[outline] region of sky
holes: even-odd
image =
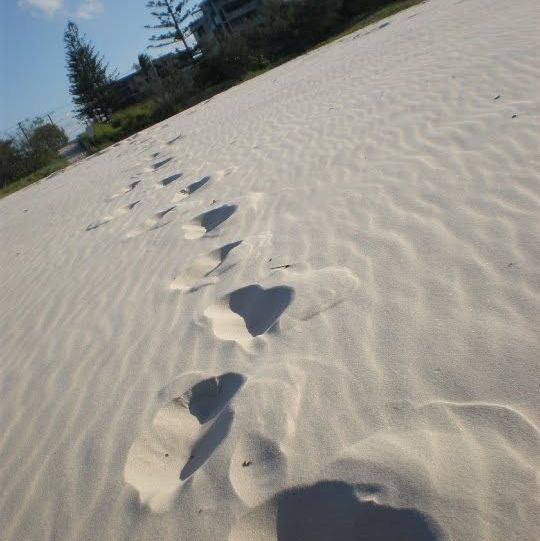
[[[164,54],[166,50],[146,49],[152,31],[143,27],[155,21],[146,7],[147,0],[0,0],[0,137],[13,133],[18,122],[51,112],[54,120],[65,127],[71,137],[81,129],[73,120],[71,98],[69,94],[65,63],[63,33],[68,19],[75,21],[111,67],[123,75],[130,72],[140,53],[146,52],[153,56]]]

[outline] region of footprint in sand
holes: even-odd
[[[117,209],[110,215],[106,216],[100,220],[96,222],[90,224],[86,227],[86,231],[94,230],[105,224],[109,223],[117,217],[127,213],[134,209],[140,202],[140,200],[124,206]]]
[[[153,512],[164,512],[170,507],[178,490],[187,479],[203,466],[227,435],[232,424],[234,414],[230,406],[230,402],[246,380],[242,375],[235,373],[227,373],[220,376],[202,380],[160,409],[154,418],[150,427],[136,439],[129,451],[124,471],[124,479],[138,491],[141,503],[149,506]]]
[[[138,184],[142,181],[138,180],[129,184],[121,191],[111,196],[107,201],[111,201],[134,190],[138,185]]]
[[[189,240],[199,239],[215,229],[233,215],[237,209],[237,205],[224,205],[219,208],[213,209],[199,215],[183,226],[185,233],[185,238]]]
[[[158,187],[165,187],[182,177],[183,173],[178,173],[169,176],[163,179],[158,183]]]
[[[171,158],[170,157],[155,163],[152,166],[153,171],[157,170],[168,163],[173,159]]]
[[[184,138],[185,137],[181,134],[171,139],[166,142],[167,145],[171,145],[176,142]]]
[[[281,492],[240,519],[231,532],[228,541],[244,541],[248,540],[267,541],[347,541],[443,541],[440,529],[431,518],[415,509],[397,508],[359,499],[357,485],[335,480],[322,480],[316,484],[305,486],[298,486]]]
[[[219,339],[235,341],[246,346],[251,340],[266,333],[276,325],[280,317],[292,301],[294,297],[294,289],[287,286],[277,286],[266,289],[256,284],[233,291],[205,310],[204,315],[210,322],[214,333]]]
[[[127,235],[128,238],[132,238],[140,235],[147,232],[157,229],[166,225],[170,222],[168,221],[164,221],[164,219],[168,214],[177,208],[173,206],[165,210],[159,212],[154,215],[146,220],[143,224],[130,232]]]
[[[176,193],[173,199],[173,202],[177,202],[181,201],[186,198],[193,193],[201,188],[209,182],[210,178],[209,176],[206,176],[201,179],[191,184],[185,188]]]
[[[150,173],[155,172],[162,167],[168,163],[172,161],[172,157],[170,157],[154,163],[148,167],[147,167],[143,170],[147,173]],[[146,160],[151,161],[152,161],[153,157],[151,157]]]
[[[225,245],[219,248],[197,258],[194,263],[180,273],[171,284],[170,288],[174,290],[178,290],[184,293],[194,292],[208,285],[214,284],[219,280],[216,271],[220,270],[220,274],[225,272],[231,267],[223,268],[223,264],[229,253],[243,242],[237,241]]]
[[[277,443],[257,433],[251,433],[241,437],[232,455],[229,471],[229,479],[236,493],[244,503],[250,507],[256,506],[262,503],[271,495],[284,487],[286,476],[286,459]]]
[[[324,473],[331,478],[338,478],[350,483],[363,482],[363,491],[357,490],[359,498],[376,504],[408,507],[413,503],[418,510],[432,513],[433,519],[445,527],[445,535],[439,539],[531,539],[529,529],[537,507],[535,495],[537,491],[536,472],[538,468],[537,458],[540,441],[538,427],[519,411],[503,404],[464,402],[433,401],[423,404],[401,401],[386,404],[385,427],[363,437],[358,442],[343,449],[335,461],[324,468]],[[491,517],[499,516],[510,507],[521,520],[501,521],[493,531]],[[405,528],[401,535],[381,539],[424,539]],[[468,519],[458,524],[446,518],[465,512]],[[369,491],[364,487],[379,487]],[[434,534],[428,540],[440,538]]]

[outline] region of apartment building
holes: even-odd
[[[232,33],[247,20],[255,15],[261,6],[263,0],[203,0],[199,7],[199,18],[194,21],[190,26],[191,31],[198,42],[202,39],[211,39],[222,34]]]

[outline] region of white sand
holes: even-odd
[[[0,202],[1,281],[0,450],[0,537],[4,540],[196,540],[534,541],[538,532],[539,388],[538,307],[540,298],[538,225],[540,5],[536,0],[432,0],[302,57],[212,99]]]

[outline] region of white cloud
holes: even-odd
[[[85,19],[91,19],[97,16],[103,12],[104,8],[103,2],[100,0],[83,0],[83,2],[79,4],[74,14],[74,18]]]
[[[34,13],[40,12],[48,16],[52,16],[59,10],[63,7],[63,0],[19,0],[17,4],[20,8],[24,10],[28,10]]]

